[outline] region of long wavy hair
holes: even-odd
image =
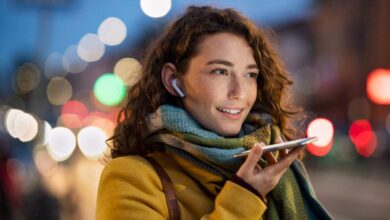
[[[289,123],[301,110],[290,105],[286,95],[288,88],[293,82],[271,43],[269,33],[258,27],[251,21],[233,9],[219,9],[208,6],[197,7],[191,5],[185,13],[166,27],[161,35],[150,44],[142,61],[143,68],[138,82],[129,89],[125,106],[122,108],[118,117],[118,122],[113,135],[109,140],[111,148],[111,158],[127,155],[139,154],[144,155],[152,149],[147,146],[145,138],[147,130],[147,118],[148,114],[155,112],[160,105],[168,103],[176,105],[180,102],[180,98],[173,96],[166,91],[161,79],[161,71],[164,64],[170,62],[176,66],[179,75],[186,72],[191,58],[197,54],[197,45],[206,37],[213,34],[224,32],[235,34],[244,38],[253,50],[254,58],[260,71],[257,81],[258,85],[257,98],[253,109],[267,113],[271,115],[285,137],[289,140],[295,137],[297,133],[293,126]]]

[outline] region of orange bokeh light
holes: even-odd
[[[323,118],[318,118],[313,120],[312,120],[308,126],[307,131],[307,136],[310,137],[318,137],[318,141],[308,145],[307,150],[312,154],[316,156],[324,156],[328,154],[331,149],[333,145],[333,140],[334,130],[332,122],[330,120]]]
[[[367,83],[366,87],[367,93],[368,96],[371,101],[377,104],[388,105],[390,104],[390,69],[374,69],[369,75],[367,79]]]

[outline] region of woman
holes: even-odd
[[[180,215],[180,219],[327,219],[331,218],[315,197],[301,161],[295,159],[302,153],[303,149],[262,154],[262,147],[267,144],[282,142],[282,135],[289,140],[295,138],[295,130],[288,126],[288,119],[297,114],[283,105],[286,89],[292,82],[270,45],[264,32],[247,19],[232,9],[217,9],[210,7],[192,7],[188,8],[187,12],[167,27],[163,33],[150,47],[144,61],[142,74],[138,83],[129,90],[127,104],[121,111],[121,117],[112,139],[112,160],[107,164],[101,176],[97,204],[97,219],[172,219]],[[247,158],[234,158],[233,155],[247,149],[252,149]],[[171,179],[174,192],[165,191],[164,184]],[[160,173],[159,164],[168,175],[168,180]]]

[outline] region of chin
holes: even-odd
[[[221,130],[217,131],[218,134],[225,137],[230,137],[237,136],[239,134],[240,130],[241,129],[229,129],[223,128],[225,129],[219,129]]]

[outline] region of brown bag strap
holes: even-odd
[[[179,220],[180,218],[180,212],[177,199],[176,198],[174,190],[173,184],[167,173],[165,171],[160,165],[157,161],[150,157],[146,156],[145,158],[153,167],[156,171],[161,181],[165,195],[167,203],[169,216],[169,220]]]

